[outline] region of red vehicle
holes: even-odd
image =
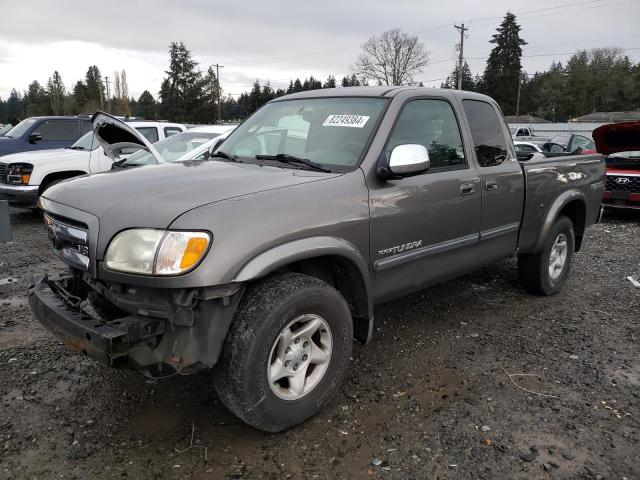
[[[593,135],[597,151],[606,157],[607,166],[605,192],[603,198],[603,205],[608,208],[640,209],[640,121],[604,125],[594,130]]]

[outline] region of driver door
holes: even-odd
[[[452,106],[445,100],[420,98],[408,102],[401,112],[383,153],[388,157],[395,146],[405,144],[418,144],[426,147],[430,157],[430,168],[423,174],[395,180],[380,181],[370,186],[371,244],[370,252],[374,273],[374,295],[377,301],[383,301],[455,275],[475,264],[474,246],[478,243],[481,217],[481,201],[480,180],[477,169],[469,160],[463,144],[461,130]]]

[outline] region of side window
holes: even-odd
[[[455,115],[451,106],[447,101],[431,99],[411,100],[402,110],[387,145],[385,152],[388,159],[394,147],[404,144],[417,144],[425,146],[428,150],[430,161],[430,170],[460,167],[466,166],[463,144],[459,127]]]
[[[74,141],[78,138],[76,121],[72,120],[49,120],[41,123],[34,131],[34,133],[40,133],[45,141]]]
[[[182,132],[182,130],[177,127],[164,127],[164,131],[165,137],[169,137],[171,136]]]
[[[83,135],[91,131],[92,129],[92,125],[90,121],[88,120],[82,120],[80,121],[81,135]]]
[[[158,141],[159,137],[158,136],[158,131],[156,127],[137,127],[136,130],[138,130],[150,143],[154,143]]]
[[[464,100],[463,105],[469,124],[474,144],[478,162],[481,167],[489,167],[499,165],[505,161],[508,155],[508,148],[502,128],[500,120],[493,106],[486,102],[475,100]]]

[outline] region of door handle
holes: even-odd
[[[475,187],[473,183],[465,183],[460,186],[460,191],[461,195],[470,195],[474,193],[475,193]]]
[[[487,191],[497,190],[498,188],[498,184],[496,180],[492,179],[488,179],[485,183],[485,187]]]

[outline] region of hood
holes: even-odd
[[[95,138],[108,156],[114,161],[119,160],[120,154],[124,148],[143,149],[149,151],[156,159],[158,163],[162,163],[162,158],[148,140],[136,129],[124,122],[106,113],[98,111],[93,115],[91,120]]]
[[[593,131],[593,136],[596,146],[597,152],[606,155],[628,151],[640,151],[640,120],[633,122],[627,122],[603,125]]]
[[[166,228],[178,216],[194,208],[223,200],[273,189],[287,187],[337,176],[320,172],[244,164],[227,163],[220,161],[200,161],[146,166],[133,169],[111,171],[103,174],[80,177],[59,183],[46,190],[43,196],[52,201],[82,210],[100,218],[101,229],[109,224],[109,230],[117,224],[120,228],[143,227]]]
[[[61,159],[58,157],[71,156],[76,156],[79,154],[86,154],[87,156],[91,153],[89,151],[66,149],[51,149],[49,150],[40,150],[30,151],[6,155],[0,158],[0,162],[5,163],[13,163],[24,162],[33,164],[51,157],[56,157],[57,161]]]

